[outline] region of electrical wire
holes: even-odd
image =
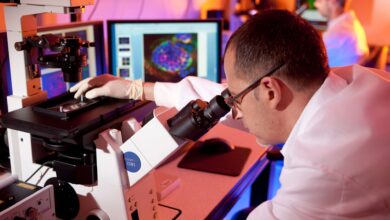
[[[41,182],[43,178],[48,172],[51,168],[49,167],[47,167],[45,171],[42,173],[40,177],[35,184],[36,185],[37,185]]]
[[[172,220],[176,220],[182,213],[182,211],[180,209],[165,205],[164,205],[160,203],[158,205],[166,208],[174,210],[178,212],[176,215],[176,216],[173,217]]]
[[[53,161],[48,161],[44,163],[38,168],[38,169],[34,171],[35,172],[31,174],[25,181],[26,182],[27,182],[41,169],[46,165],[51,164],[53,164]]]
[[[141,3],[141,4],[137,17],[137,19],[140,19],[144,9],[145,1],[146,0],[142,0]]]
[[[97,9],[100,2],[100,0],[96,0],[95,2],[97,3],[94,5],[94,7],[89,15],[87,19],[87,21],[91,21],[90,20],[96,11],[96,9]]]
[[[309,7],[310,6],[306,3],[302,4],[295,12],[298,16],[302,16],[302,15]]]
[[[185,10],[182,16],[182,19],[187,19],[187,18],[189,11],[190,7],[192,4],[192,0],[188,0],[187,3]]]

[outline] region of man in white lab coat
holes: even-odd
[[[323,37],[329,60],[329,65],[332,67],[349,65],[361,63],[368,55],[369,51],[365,32],[361,24],[353,11],[349,6],[352,0],[315,0],[314,4],[320,14],[328,19],[328,23],[327,30],[323,33]]]
[[[390,101],[390,76],[385,72],[356,66],[342,67],[330,71],[323,43],[318,33],[304,20],[286,11],[273,10],[263,12],[255,16],[236,31],[229,41],[224,59],[224,65],[229,90],[234,98],[232,105],[234,118],[240,120],[250,132],[254,134],[260,144],[270,144],[285,143],[282,152],[286,161],[280,178],[281,187],[273,199],[265,202],[251,212],[248,219],[286,219],[290,220],[319,219],[390,219],[390,174],[387,170],[390,166]],[[193,77],[187,78],[178,83],[142,83],[138,81],[130,81],[105,75],[83,81],[70,90],[76,91],[76,97],[87,91],[87,98],[103,95],[121,98],[135,98],[155,100],[158,104],[181,107],[194,98],[209,99],[222,90],[224,86],[212,84],[208,81]]]

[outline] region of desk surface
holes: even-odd
[[[251,184],[262,170],[266,163],[264,157],[267,148],[261,147],[257,144],[254,136],[248,133],[219,124],[201,139],[216,137],[221,137],[227,139],[231,144],[250,148],[251,152],[240,176],[235,177],[198,171],[176,167],[185,154],[184,153],[158,168],[155,172],[162,172],[179,177],[181,185],[165,198],[160,201],[161,204],[167,205],[181,210],[182,212],[178,219],[207,219],[205,218],[222,219],[237,200],[239,196],[245,188]],[[160,219],[168,219],[172,217],[172,213],[166,215],[165,211],[160,211]]]

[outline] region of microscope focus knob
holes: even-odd
[[[39,214],[37,209],[33,207],[29,207],[25,212],[25,216],[29,219],[38,219]]]
[[[57,178],[54,177],[49,179],[45,182],[45,186],[50,185],[52,185],[54,189],[55,207],[56,212],[56,216],[60,218],[61,219],[73,219],[78,215],[80,207],[80,203],[77,195],[75,191],[72,186],[68,183]]]
[[[26,50],[27,48],[27,43],[24,41],[20,41],[22,42],[16,42],[14,45],[15,49],[18,51]]]

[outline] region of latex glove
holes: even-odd
[[[143,85],[141,80],[127,80],[122,78],[116,77],[110,74],[105,74],[94,77],[90,77],[81,81],[72,87],[70,88],[70,92],[76,92],[74,96],[76,99],[86,92],[85,97],[91,99],[101,96],[105,96],[122,99],[142,99],[143,93]]]

